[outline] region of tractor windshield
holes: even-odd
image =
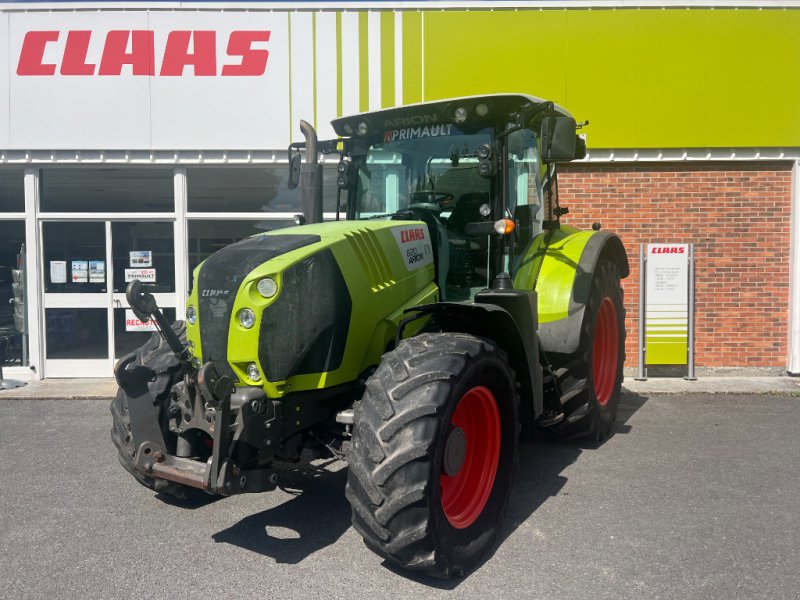
[[[453,125],[433,125],[384,132],[383,142],[372,144],[368,149],[365,160],[360,161],[355,193],[355,218],[372,218],[418,207],[441,211],[441,217],[448,217],[460,200],[466,196],[481,195],[484,202],[489,202],[490,183],[488,179],[479,176],[476,153],[479,147],[492,141],[493,130],[488,128],[475,133],[466,134]]]

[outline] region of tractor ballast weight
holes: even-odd
[[[556,163],[584,157],[585,145],[570,114],[553,103],[523,95],[503,94],[431,102],[345,117],[332,122],[339,139],[320,142],[312,126],[300,121],[305,141],[289,146],[289,186],[302,185],[302,226],[268,232],[235,243],[208,257],[195,271],[184,321],[169,326],[146,286],[133,281],[126,297],[139,318],[153,320],[162,334],[118,362],[114,373],[121,387],[112,405],[114,439],[122,465],[142,484],[164,494],[181,497],[199,491],[220,495],[272,490],[278,483],[277,461],[298,461],[307,447],[348,461],[347,497],[353,509],[353,525],[371,549],[404,567],[446,577],[469,571],[493,543],[509,496],[520,430],[549,429],[565,437],[606,438],[615,418],[624,361],[624,311],[620,281],[629,271],[625,249],[616,235],[598,230],[580,232],[560,223]],[[323,223],[320,154],[339,154],[337,220]]]

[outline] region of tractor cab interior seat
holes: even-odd
[[[446,225],[448,230],[461,237],[466,237],[466,224],[483,220],[480,211],[481,205],[489,203],[489,194],[484,192],[469,192],[463,194],[458,198],[448,219]]]

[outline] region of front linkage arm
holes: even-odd
[[[236,391],[230,377],[219,374],[213,363],[207,363],[198,369],[192,362],[189,348],[185,346],[169,324],[149,291],[150,287],[135,279],[126,289],[126,298],[137,317],[143,321],[153,320],[160,334],[175,355],[185,367],[184,381],[176,385],[177,396],[169,407],[171,420],[180,423],[185,406],[187,415],[202,414],[208,416],[206,432],[213,438],[212,453],[206,462],[187,456],[177,456],[169,453],[156,411],[156,402],[150,392],[148,385],[156,379],[156,371],[145,365],[137,363],[135,353],[126,357],[115,366],[115,378],[127,396],[135,453],[133,458],[134,466],[142,475],[171,481],[215,494],[227,495],[246,492],[260,492],[274,489],[277,484],[277,475],[268,468],[242,469],[232,459],[233,440],[240,436],[247,420],[243,413],[233,427],[231,423],[231,401]],[[207,419],[197,419],[198,423],[205,424]],[[177,449],[176,454],[186,454]]]

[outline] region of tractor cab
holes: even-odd
[[[540,99],[519,95],[494,95],[415,105],[334,120],[335,131],[345,137],[338,179],[340,194],[337,205],[348,219],[415,219],[427,223],[433,248],[437,282],[444,300],[466,300],[490,285],[497,273],[514,273],[516,264],[533,238],[542,231],[546,218],[556,214],[557,197],[551,184],[556,169],[547,165],[562,158],[557,154],[567,145],[568,160],[576,157],[575,121],[562,109]],[[542,140],[548,143],[546,158],[542,160]],[[558,144],[552,145],[558,124]]]

